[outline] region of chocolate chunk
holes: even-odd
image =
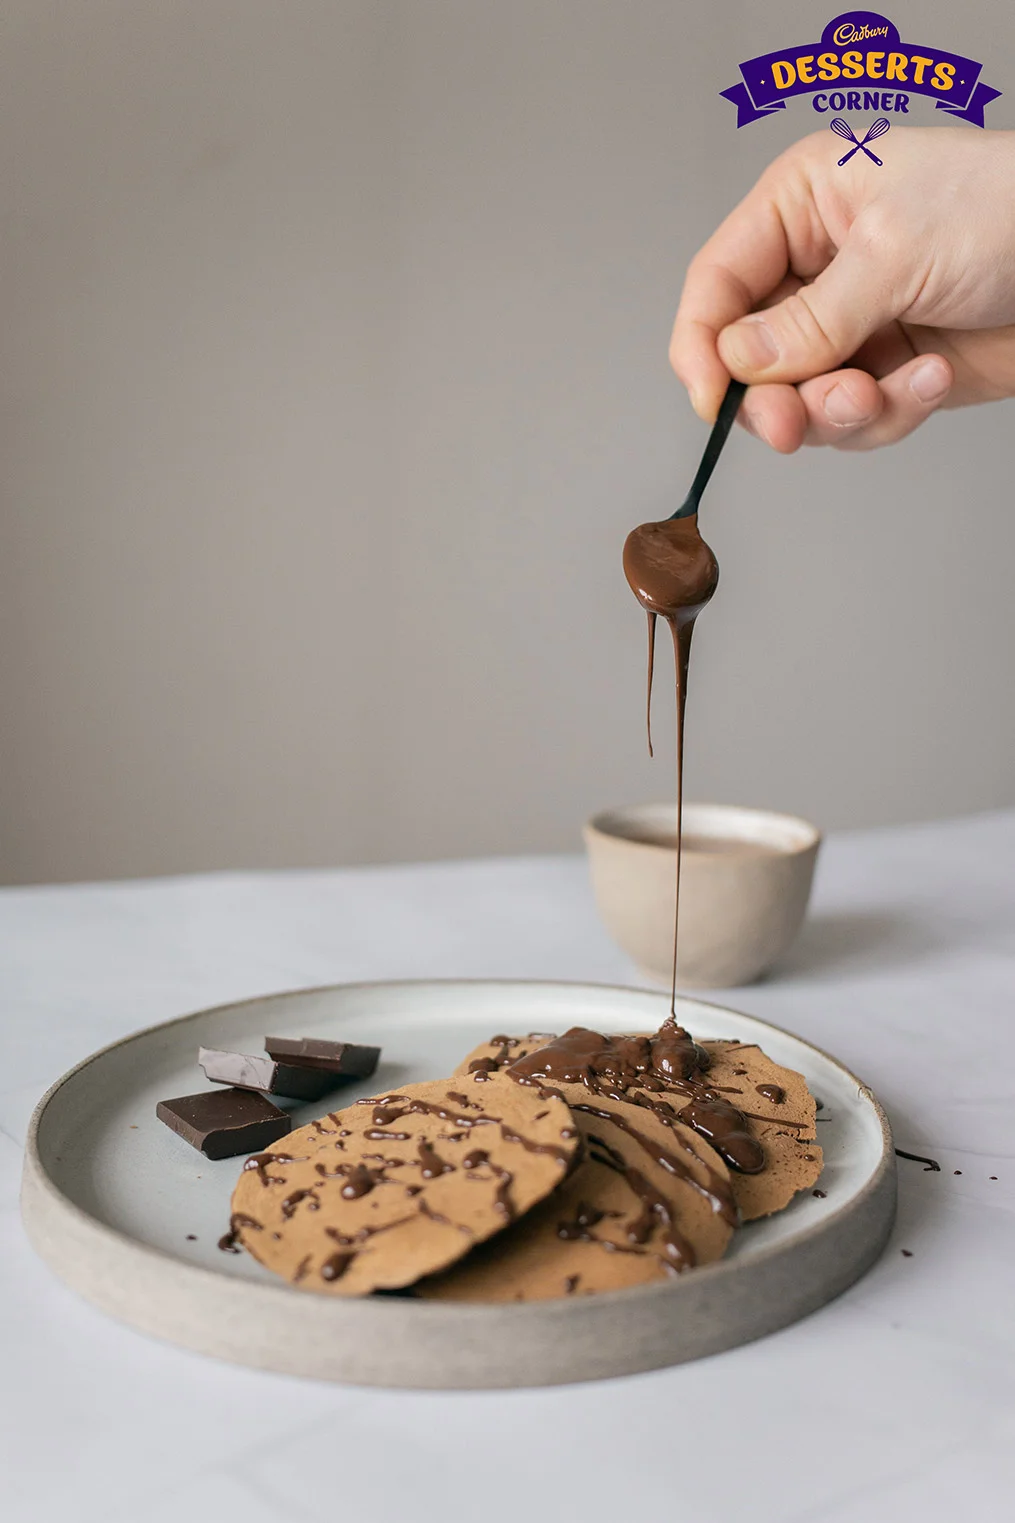
[[[225,1090],[215,1090],[159,1102],[156,1108],[157,1117],[178,1135],[210,1159],[220,1159],[259,1151],[290,1132],[292,1125],[291,1117],[274,1105],[263,1094],[237,1088]]]
[[[277,1062],[267,1055],[251,1055],[201,1047],[199,1051],[199,1064],[209,1080],[243,1089],[278,1095],[298,1100],[315,1101],[335,1088],[337,1076],[327,1071]]]
[[[369,1076],[375,1071],[380,1055],[380,1048],[313,1038],[290,1038],[266,1037],[265,1048],[270,1057],[285,1064],[325,1071],[346,1078],[360,1078]]]

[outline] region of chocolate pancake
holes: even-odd
[[[456,1079],[409,1086],[353,1105],[287,1135],[283,1143],[247,1160],[232,1198],[231,1236],[267,1267],[300,1288],[347,1296],[405,1286],[454,1262],[479,1242],[499,1232],[552,1191],[567,1174],[581,1146],[581,1136],[564,1102],[495,1076],[467,1096]]]
[[[510,1228],[478,1248],[448,1271],[418,1284],[416,1294],[426,1298],[485,1302],[527,1300],[590,1294],[654,1282],[722,1257],[737,1222],[728,1171],[706,1142],[685,1126],[665,1126],[656,1116],[620,1101],[577,1094],[572,1114],[585,1139],[584,1158],[554,1192]]]

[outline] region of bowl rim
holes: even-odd
[[[689,800],[683,805],[685,827],[690,811],[711,811],[731,818],[753,816],[757,821],[783,827],[803,837],[797,845],[778,845],[774,852],[781,857],[801,856],[818,849],[823,839],[823,832],[812,822],[798,815],[746,805]],[[606,839],[640,851],[675,857],[675,846],[661,842],[635,839],[616,828],[616,822],[624,820],[631,822],[649,812],[664,809],[675,810],[675,801],[665,800],[615,806],[595,812],[583,825],[583,835],[587,845],[597,838]],[[691,848],[683,847],[682,857],[728,865],[730,858],[716,854],[698,853]],[[697,835],[709,832],[698,830]]]

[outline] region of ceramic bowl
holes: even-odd
[[[688,803],[684,809],[677,977],[681,987],[731,987],[755,981],[787,951],[805,918],[821,836],[816,826],[794,816],[735,806]],[[602,812],[587,823],[584,831],[594,892],[600,914],[612,937],[648,977],[668,985],[671,978],[676,864],[674,804],[631,805]]]

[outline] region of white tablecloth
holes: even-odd
[[[234,1368],[150,1341],[82,1304],[35,1259],[18,1225],[17,1194],[23,1133],[36,1098],[70,1064],[128,1031],[200,1006],[287,987],[393,976],[516,976],[630,983],[632,971],[598,926],[580,859],[543,858],[307,873],[234,874],[108,885],[30,888],[0,891],[0,1513],[11,1523],[173,1523],[184,1517],[262,1523],[356,1517],[358,1523],[549,1520],[613,1523],[633,1515],[711,1523],[874,1523],[1011,1518],[1015,1484],[1015,813],[832,838],[823,850],[813,918],[778,978],[729,995],[726,1002],[791,1028],[838,1055],[870,1083],[889,1109],[899,1147],[940,1159],[940,1174],[900,1160],[900,1225],[881,1263],[844,1297],[802,1323],[753,1345],[690,1366],[586,1386],[503,1393],[404,1393],[332,1387]]]

